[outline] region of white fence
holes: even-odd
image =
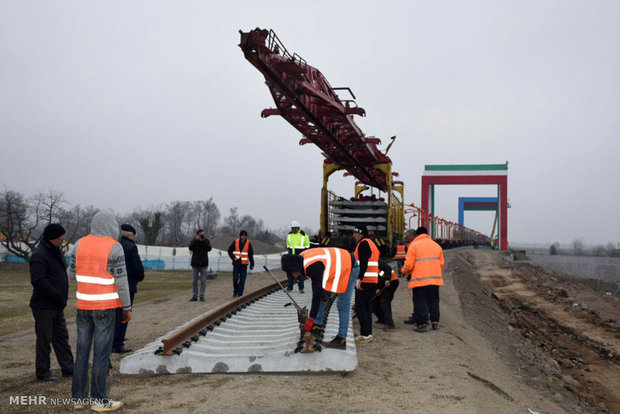
[[[182,270],[191,269],[191,253],[187,247],[180,247],[174,248],[170,247],[138,245],[138,250],[145,268],[161,270]],[[214,249],[208,253],[209,261],[209,268],[216,271],[232,272],[232,261],[228,255],[227,251]],[[280,261],[281,257],[285,252],[266,255],[262,255],[254,254],[254,258],[255,266],[253,272],[263,271],[263,265],[271,269],[280,268]]]
[[[144,266],[147,269],[162,270],[187,270],[191,269],[191,253],[187,247],[179,247],[175,248],[171,247],[138,245],[138,250]],[[209,259],[209,268],[217,272],[232,272],[232,261],[228,255],[227,251],[217,249],[213,249],[208,255]],[[254,254],[255,268],[250,272],[258,272],[263,271],[263,266],[267,266],[270,269],[280,268],[280,261],[281,257],[285,252],[266,255],[262,255]],[[23,260],[13,255],[4,248],[0,246],[0,262],[23,262]],[[64,256],[68,264],[69,259],[68,256]]]

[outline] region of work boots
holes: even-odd
[[[368,335],[364,336],[365,335],[361,335],[356,338],[355,337],[355,342],[359,344],[363,344],[368,343],[373,341],[373,339],[372,335]]]
[[[346,339],[339,336],[334,337],[330,342],[324,343],[324,347],[333,349],[346,350]]]
[[[414,331],[419,333],[423,333],[427,332],[427,328],[426,324],[418,324],[414,329]]]
[[[93,411],[99,412],[103,412],[114,411],[119,409],[123,407],[123,403],[121,401],[117,401],[109,400],[109,399],[105,402],[97,402],[90,406]]]

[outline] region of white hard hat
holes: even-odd
[[[291,228],[295,228],[295,227],[299,228],[300,227],[300,223],[298,221],[294,220],[293,220],[290,225]]]

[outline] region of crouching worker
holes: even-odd
[[[330,292],[338,295],[337,302],[337,307],[339,315],[339,327],[337,336],[330,341],[323,344],[324,347],[345,350],[350,317],[352,296],[359,271],[359,266],[354,257],[348,251],[338,248],[311,248],[298,255],[287,254],[282,256],[281,262],[283,271],[288,272],[296,277],[304,276],[310,279],[312,287],[312,298],[309,316],[304,327],[304,332],[316,332],[324,329],[324,314],[326,305]]]
[[[377,323],[383,324],[389,329],[394,329],[395,325],[392,316],[391,302],[399,285],[399,281],[397,273],[393,271],[390,265],[385,262],[379,262],[379,277],[376,295],[372,301],[372,306],[374,314],[376,315],[378,319]]]

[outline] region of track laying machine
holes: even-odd
[[[399,173],[392,171],[392,163],[387,153],[393,141],[383,153],[376,145],[382,144],[380,138],[366,136],[354,121],[354,116],[365,116],[365,110],[356,104],[353,92],[347,87],[332,87],[319,70],[309,65],[302,57],[295,53],[291,54],[272,30],[257,28],[246,33],[240,30],[241,40],[239,45],[246,59],[262,73],[276,106],[262,111],[263,118],[275,115],[281,116],[303,135],[299,145],[314,144],[320,148],[325,159],[323,165],[323,183],[321,193],[320,234],[321,244],[351,249],[352,238],[345,236],[357,225],[366,225],[384,257],[393,256],[396,242],[404,237],[404,182],[395,179]],[[340,170],[345,170],[344,176],[352,176],[356,179],[353,197],[349,199],[339,196],[328,190],[329,176]],[[426,220],[443,220],[430,216],[411,205],[418,216]],[[353,99],[341,99],[336,91],[347,91]],[[378,196],[367,191],[374,188],[378,190]]]
[[[349,238],[342,236],[359,224],[366,225],[385,255],[390,255],[393,242],[401,238],[404,230],[403,183],[393,179],[399,174],[392,171],[392,163],[389,157],[376,146],[382,142],[379,138],[366,136],[354,121],[354,116],[365,116],[365,111],[356,105],[354,93],[348,88],[333,88],[319,70],[309,65],[301,56],[289,52],[273,31],[257,28],[247,33],[241,32],[240,46],[247,60],[255,66],[264,76],[277,108],[262,110],[261,117],[280,115],[303,135],[299,145],[314,144],[320,148],[325,158],[323,165],[323,183],[321,194],[320,236],[323,244],[348,248]],[[350,199],[338,196],[328,190],[328,181],[333,172],[345,170],[345,176],[352,175],[356,178],[354,197]],[[372,187],[383,193],[383,198],[364,194]],[[341,99],[335,91],[347,90],[353,99]]]

